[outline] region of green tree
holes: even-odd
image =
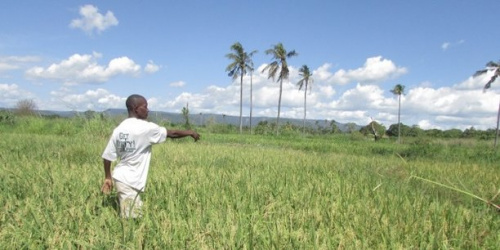
[[[289,71],[287,62],[287,58],[299,55],[293,50],[289,52],[283,47],[282,43],[278,43],[271,48],[265,51],[266,55],[272,55],[272,62],[263,69],[262,72],[268,71],[268,79],[271,78],[275,79],[278,73],[278,78],[277,80],[280,84],[278,104],[278,110],[276,128],[276,134],[279,135],[279,125],[281,105],[282,93],[283,80],[287,80],[289,76]]]
[[[373,120],[369,124],[363,127],[358,131],[365,136],[372,135],[374,136],[374,140],[376,141],[378,140],[385,134],[386,128],[382,125]]]
[[[462,138],[473,138],[477,137],[478,133],[479,134],[477,130],[472,126],[469,128],[465,129],[463,133],[462,134]]]
[[[397,142],[399,143],[401,142],[400,135],[401,135],[400,130],[400,124],[401,124],[400,120],[401,102],[401,95],[405,94],[404,93],[405,86],[400,84],[398,84],[394,86],[394,88],[390,92],[398,96],[398,137]]]
[[[299,86],[299,92],[303,87],[304,89],[304,108],[303,127],[303,132],[305,135],[305,131],[306,111],[306,100],[307,92],[308,88],[311,89],[311,85],[308,85],[311,83],[312,85],[313,81],[312,74],[309,69],[307,65],[303,65],[299,70],[299,74],[302,78],[297,82],[297,86]]]
[[[407,134],[407,136],[414,137],[418,137],[424,134],[424,130],[419,127],[419,125],[412,125]]]
[[[233,80],[236,80],[239,76],[240,80],[240,108],[239,125],[240,135],[242,132],[242,116],[243,94],[243,76],[247,73],[247,69],[253,70],[253,65],[251,57],[257,51],[253,51],[249,54],[245,51],[242,45],[238,41],[229,48],[233,51],[225,56],[232,61],[226,68],[226,71],[229,71],[228,76],[232,77]]]
[[[181,113],[182,111],[182,115],[185,120],[185,128],[187,129],[191,129],[191,125],[189,119],[189,109],[188,104],[187,102],[186,107],[183,107]]]
[[[438,129],[432,128],[434,129],[429,129],[425,131],[425,135],[431,137],[437,138],[441,138],[445,136],[443,136],[443,131]]]
[[[491,61],[486,64],[486,69],[476,71],[473,77],[477,77],[477,76],[485,74],[485,73],[493,71],[493,74],[489,80],[485,85],[482,90],[485,91],[491,87],[491,85],[497,78],[500,74],[500,61],[496,63],[492,61]],[[498,146],[497,145],[499,132],[500,116],[500,101],[497,116],[496,130],[495,134],[494,147]]]
[[[454,128],[452,129],[451,129],[443,131],[443,137],[446,138],[460,138],[463,132],[459,129]]]
[[[393,136],[398,136],[399,133],[402,137],[404,136],[408,136],[410,133],[411,127],[402,123],[398,123],[400,124],[394,124],[390,125],[386,132],[387,135],[392,137]]]
[[[337,134],[342,132],[338,126],[336,121],[335,120],[331,120],[333,121],[330,121],[331,133],[333,134]]]
[[[356,129],[357,125],[354,123],[351,122],[346,124],[345,125],[347,129],[347,133],[352,133],[357,130]]]

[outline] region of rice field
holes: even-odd
[[[376,142],[344,135],[328,136],[273,136],[226,134],[217,134],[201,129],[202,138],[197,144],[186,138],[154,146],[148,184],[142,197],[145,204],[143,219],[127,220],[119,217],[115,192],[108,196],[99,193],[104,176],[101,155],[114,124],[96,119],[88,121],[40,121],[35,119],[15,128],[0,125],[0,207],[0,249],[67,249],[72,248],[145,249],[497,249],[500,238],[500,212],[491,205],[467,194],[472,194],[498,205],[500,188],[500,153],[492,149],[491,142],[456,140],[443,141],[419,140],[401,145],[389,140]],[[464,191],[460,192],[424,180],[429,180]]]

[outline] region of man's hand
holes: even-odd
[[[113,183],[111,179],[105,179],[103,184],[101,188],[102,193],[106,194],[106,195],[110,194],[113,186]]]
[[[195,142],[200,139],[200,136],[197,132],[193,131],[191,135],[191,136],[194,140]]]

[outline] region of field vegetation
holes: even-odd
[[[15,116],[0,120],[0,207],[0,249],[68,248],[137,249],[434,249],[497,249],[500,238],[500,211],[494,206],[500,204],[500,154],[494,147],[491,139],[465,138],[407,137],[398,145],[394,136],[375,141],[361,133],[302,134],[302,128],[282,126],[280,136],[274,136],[272,127],[263,126],[239,135],[237,128],[221,124],[194,128],[203,136],[197,144],[186,138],[154,146],[148,183],[143,199],[145,203],[144,218],[137,220],[119,219],[115,193],[108,196],[99,193],[104,176],[101,155],[112,129],[125,117],[107,117],[96,115],[92,117],[75,117],[71,119]],[[169,127],[177,125],[164,121],[157,121]]]

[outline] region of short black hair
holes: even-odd
[[[144,100],[146,99],[142,96],[137,94],[133,94],[129,96],[126,101],[126,106],[128,111],[133,111],[133,109],[137,106],[137,102],[140,100]]]

